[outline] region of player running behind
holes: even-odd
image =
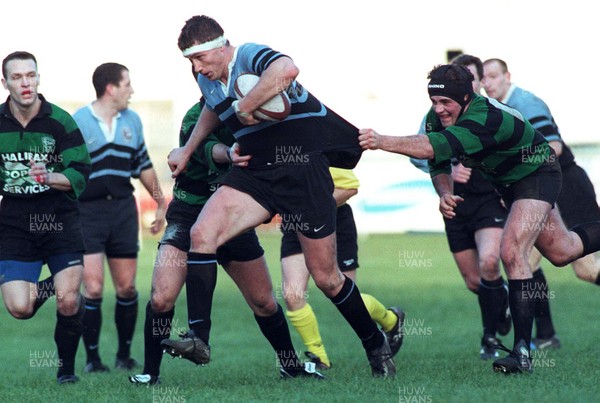
[[[576,162],[573,153],[564,142],[549,108],[544,101],[535,95],[513,84],[506,62],[500,59],[489,59],[484,62],[484,88],[489,96],[521,112],[525,118],[531,122],[532,126],[543,134],[556,153],[562,170],[563,179],[560,193],[556,203],[562,218],[568,228],[586,222],[600,220],[600,208],[597,203],[596,195],[593,185],[585,171]],[[536,283],[534,290],[538,290],[535,307],[536,337],[532,339],[533,346],[539,349],[560,347],[560,340],[556,333],[552,322],[548,295],[550,291],[540,264],[542,255],[534,248],[530,256],[530,264],[533,270],[533,277]],[[593,253],[571,262],[571,266],[579,279],[600,285],[600,264]]]
[[[75,373],[75,358],[82,330],[84,303],[80,291],[82,280],[84,246],[80,222],[80,214],[77,199],[85,189],[91,165],[89,155],[79,128],[69,114],[57,106],[48,102],[38,91],[40,81],[36,57],[31,53],[19,51],[8,55],[2,62],[2,86],[10,92],[7,101],[0,105],[0,193],[2,197],[0,209],[0,288],[5,306],[10,314],[18,319],[30,319],[51,294],[56,293],[57,310],[54,337],[57,348],[58,362],[57,380],[59,384],[75,383],[79,380]],[[53,277],[38,283],[43,264],[47,264]]]
[[[430,160],[432,181],[440,197],[440,211],[447,219],[456,216],[454,210],[462,198],[453,194],[452,179],[450,175],[451,158],[456,157],[467,167],[479,169],[494,183],[501,192],[509,213],[501,241],[501,257],[509,282],[509,300],[514,330],[514,346],[507,357],[494,361],[493,370],[506,373],[532,371],[530,349],[534,304],[524,291],[532,289],[533,283],[529,257],[534,244],[553,265],[562,266],[600,249],[600,221],[577,225],[568,231],[557,210],[553,208],[560,191],[562,175],[558,159],[546,140],[519,112],[491,99],[487,99],[474,93],[472,86],[473,76],[466,67],[454,65],[442,65],[434,68],[429,74],[428,90],[432,105],[427,121],[428,134],[409,136],[383,136],[370,129],[360,129],[359,142],[364,149],[380,149],[417,158]]]

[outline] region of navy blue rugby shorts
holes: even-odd
[[[337,208],[336,223],[336,241],[338,266],[342,272],[356,269],[359,267],[358,256],[357,231],[351,207],[348,203]],[[292,232],[285,232],[282,237],[280,256],[282,259],[286,257],[302,253],[301,245],[300,245],[297,234]]]
[[[222,184],[236,189],[249,195],[269,212],[273,216],[277,213],[281,218],[281,231],[286,232],[300,232],[307,237],[313,239],[321,239],[335,232],[336,214],[336,205],[333,195],[334,186],[329,171],[329,160],[321,153],[307,154],[305,158],[297,159],[292,163],[268,166],[263,169],[258,169],[234,167],[223,179]]]

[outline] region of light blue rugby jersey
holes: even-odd
[[[328,108],[295,80],[290,83],[281,83],[290,98],[291,112],[286,119],[276,122],[263,122],[257,125],[245,126],[239,121],[231,105],[236,98],[234,90],[234,83],[241,74],[250,73],[260,76],[275,60],[287,56],[266,46],[253,43],[246,43],[236,48],[231,65],[230,75],[227,86],[218,80],[212,81],[200,74],[197,80],[207,105],[232,132],[240,145],[242,153],[252,155],[251,166],[270,166],[277,165],[277,154],[282,146],[292,146],[302,154],[319,152],[325,154],[329,160],[331,166],[348,169],[354,168],[360,158],[362,151],[358,143],[358,129]]]
[[[236,119],[235,112],[231,106],[231,102],[237,98],[234,89],[234,83],[241,74],[250,73],[260,76],[270,64],[281,57],[287,56],[266,46],[253,43],[247,43],[236,48],[234,55],[233,65],[227,86],[218,80],[212,81],[199,74],[198,83],[209,108],[217,113],[221,121],[226,123],[232,117]],[[318,116],[325,116],[327,112],[325,107],[320,101],[317,109],[312,105],[309,109],[298,110],[298,104],[307,103],[310,94],[295,80],[290,83],[282,83],[282,87],[286,87],[292,105],[296,105],[286,120]],[[245,127],[234,123],[237,128],[234,132],[235,137],[239,138],[247,134],[258,131],[266,127],[276,124],[278,122],[264,122],[257,125]]]
[[[82,133],[89,152],[92,164],[92,170],[87,187],[80,200],[92,200],[105,197],[110,195],[114,198],[125,198],[131,196],[134,190],[130,178],[139,178],[141,171],[152,167],[152,163],[149,157],[144,140],[142,122],[137,113],[129,109],[121,111],[116,121],[115,137],[113,141],[108,141],[99,125],[98,119],[92,114],[91,105],[87,105],[77,111],[73,116]]]
[[[536,95],[517,86],[513,85],[510,90],[508,99],[505,102],[505,104],[521,113],[531,124],[534,128],[542,133],[547,141],[563,141],[559,129],[546,103]],[[574,156],[568,146],[563,142],[563,151],[558,160],[563,168],[574,164]]]

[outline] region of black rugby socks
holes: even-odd
[[[480,282],[478,297],[482,317],[483,331],[484,335],[496,336],[498,319],[500,316],[504,301],[507,296],[503,278],[499,277],[497,280],[488,281],[482,278]]]
[[[375,349],[381,347],[384,341],[383,335],[379,330],[376,324],[371,318],[368,311],[365,306],[357,286],[351,279],[345,276],[345,281],[339,293],[330,299],[350,325],[361,340],[364,348],[367,352]]]
[[[101,313],[102,298],[95,299],[85,298],[85,313],[83,319],[83,338],[87,356],[87,362],[100,361],[99,352],[99,342],[100,330],[102,323],[102,311]]]
[[[174,313],[174,309],[163,313],[159,313],[152,310],[151,304],[149,301],[146,307],[146,315],[144,325],[144,368],[142,373],[157,376],[160,374],[160,367],[163,355],[162,348],[160,344],[162,340],[170,338],[170,334]]]
[[[513,320],[514,334],[514,346],[522,339],[526,344],[529,348],[531,342],[531,338],[534,316],[535,302],[532,298],[534,279],[526,279],[524,280],[509,280],[509,304]]]
[[[296,368],[300,368],[302,365],[295,352],[292,342],[287,322],[281,306],[277,303],[277,311],[273,315],[266,317],[262,317],[255,315],[255,319],[258,324],[261,331],[265,337],[269,342],[275,351],[280,364],[284,369]]]
[[[138,305],[138,293],[133,298],[122,298],[117,296],[115,308],[115,322],[118,335],[118,344],[117,359],[126,359],[130,358],[130,349],[137,319]]]
[[[201,338],[208,346],[211,326],[211,316],[213,296],[217,278],[217,265],[216,254],[208,254],[188,252],[188,270],[186,278],[186,292],[188,315],[188,322],[190,329],[194,332],[195,336]]]
[[[60,363],[57,376],[59,378],[64,375],[74,375],[74,367],[76,354],[80,338],[81,338],[83,325],[82,321],[85,310],[84,298],[80,297],[78,313],[71,316],[65,316],[57,312],[57,319],[54,336],[57,347],[57,352]]]
[[[541,268],[533,273],[534,286],[531,295],[535,302],[535,312],[534,310],[536,329],[536,338],[546,339],[554,336],[555,332],[552,321],[549,301],[550,291],[544,274]]]
[[[569,230],[574,232],[581,238],[583,245],[583,252],[580,257],[582,257],[600,250],[600,221],[595,221],[577,225]]]

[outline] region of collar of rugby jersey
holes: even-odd
[[[224,83],[220,80],[218,80],[219,83],[222,91],[226,97],[228,96],[230,87],[232,84],[232,71],[236,61],[237,57],[238,47],[236,47],[234,51],[234,53],[232,59],[228,65],[228,78],[227,83]]]
[[[119,111],[112,119],[111,125],[110,129],[103,119],[96,114],[93,107],[93,103],[89,103],[88,107],[91,113],[97,121],[102,132],[107,142],[114,142],[115,137],[116,133],[117,123],[118,118],[122,115]]]
[[[512,95],[516,87],[516,85],[512,84],[511,85],[508,91],[505,96],[500,102],[507,104],[508,101]]]

